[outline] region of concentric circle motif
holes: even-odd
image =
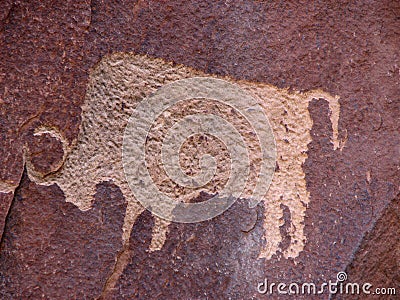
[[[163,86],[153,94],[138,104],[125,129],[123,145],[123,163],[126,179],[137,200],[146,208],[159,217],[175,222],[190,223],[208,220],[223,213],[241,196],[248,180],[250,169],[250,161],[245,142],[237,129],[227,121],[219,116],[211,114],[198,114],[186,116],[174,124],[169,130],[162,142],[162,166],[171,180],[182,186],[193,188],[200,188],[212,179],[216,171],[216,161],[211,155],[205,155],[200,159],[201,172],[193,176],[189,176],[182,171],[179,162],[179,149],[186,139],[196,134],[205,134],[213,136],[222,141],[229,152],[231,160],[230,176],[222,190],[215,196],[207,201],[196,203],[186,203],[170,197],[161,192],[153,181],[146,164],[146,139],[152,126],[164,111],[172,107],[194,99],[203,99],[212,100],[229,106],[244,117],[251,126],[257,137],[261,151],[261,164],[250,200],[250,206],[253,207],[261,201],[266,193],[272,180],[276,159],[276,146],[272,130],[264,111],[255,99],[237,86],[226,81],[218,79],[205,77],[197,77],[188,79],[180,80]]]
[[[347,274],[344,272],[341,272],[337,273],[337,279],[339,282],[343,282],[347,280]]]

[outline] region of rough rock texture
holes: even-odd
[[[18,189],[8,216],[5,229],[6,233],[2,244],[0,262],[1,267],[0,274],[1,284],[0,295],[2,299],[93,299],[100,296],[107,279],[111,275],[115,260],[115,256],[122,248],[121,241],[123,218],[126,209],[126,205],[120,191],[116,186],[107,183],[99,184],[91,210],[82,211],[71,203],[65,202],[59,189],[54,185],[46,188],[40,187],[31,182],[25,175],[22,182]]]
[[[296,260],[277,253],[268,260],[257,260],[252,279],[262,281],[264,276],[275,282],[296,282],[334,280],[337,272],[347,270],[351,281],[356,281],[361,276],[372,283],[398,287],[398,272],[383,272],[383,265],[386,270],[398,270],[398,256],[386,254],[399,247],[395,238],[387,239],[400,235],[395,220],[399,213],[396,197],[399,192],[400,166],[400,68],[400,4],[395,1],[303,1],[186,1],[121,1],[6,1],[1,2],[0,25],[0,222],[5,223],[0,250],[0,293],[4,299],[32,298],[89,299],[107,295],[103,290],[111,287],[109,276],[117,273],[124,274],[113,282],[126,295],[134,295],[136,284],[128,278],[140,261],[155,265],[154,272],[140,265],[138,275],[144,283],[152,283],[162,268],[164,278],[174,278],[174,270],[160,266],[177,260],[172,256],[163,260],[158,251],[147,254],[148,240],[143,244],[136,242],[137,249],[122,249],[122,228],[124,220],[124,200],[117,186],[100,183],[91,210],[82,211],[66,201],[58,186],[39,186],[23,175],[24,166],[32,164],[43,174],[57,172],[65,153],[53,133],[58,131],[69,144],[77,139],[81,120],[81,111],[91,69],[107,54],[117,52],[131,52],[178,63],[206,73],[302,91],[319,89],[340,97],[340,115],[337,139],[345,141],[342,151],[335,150],[331,140],[333,133],[328,102],[314,100],[308,106],[313,123],[310,142],[303,169],[310,198],[304,222],[304,230],[307,242]],[[174,284],[182,288],[175,291],[170,298],[200,297],[195,290],[185,292],[183,279],[193,274],[188,266],[197,252],[177,249],[178,236],[187,238],[190,227],[171,225],[169,245],[186,258]],[[230,230],[215,231],[208,242],[201,244],[198,253],[210,253],[224,241],[238,257],[248,258],[239,254],[241,234],[232,232],[234,219],[228,214],[210,222],[210,226],[227,223]],[[131,236],[132,242],[147,237],[152,218],[144,212],[137,221]],[[221,269],[232,270],[229,252],[217,251]],[[236,300],[252,295],[253,282],[231,296]],[[118,253],[128,262],[127,270],[112,270]],[[280,232],[283,236],[289,231],[288,214],[284,212]],[[218,285],[211,281],[216,296],[229,289],[229,284]],[[196,269],[204,271],[213,260],[202,259]],[[47,133],[35,136],[35,128],[48,128]],[[237,215],[249,213],[244,207],[238,206]],[[123,294],[111,289],[114,298],[122,298]],[[370,272],[369,263],[377,266],[379,272]],[[141,257],[129,255],[142,248]],[[286,247],[288,238],[282,237],[282,247]],[[200,231],[205,224],[192,225]],[[196,289],[207,285],[194,282]]]
[[[352,282],[369,282],[372,286],[370,292],[376,294],[368,296],[372,299],[381,299],[385,297],[393,299],[398,299],[399,295],[397,289],[400,285],[400,193],[388,206],[384,214],[380,217],[372,231],[367,233],[359,248],[355,254],[355,258],[347,268],[347,272]],[[396,295],[389,295],[388,287],[396,288]],[[346,297],[350,299],[355,299],[356,295],[350,295]],[[383,288],[387,288],[384,290],[375,291],[375,288]],[[362,295],[357,298],[363,299]]]
[[[144,209],[132,192],[125,177],[121,154],[123,146],[124,132],[130,118],[139,102],[144,101],[161,86],[170,84],[176,80],[208,75],[184,66],[175,66],[162,60],[129,53],[117,53],[109,56],[105,56],[91,73],[84,104],[82,108],[82,122],[79,135],[72,148],[65,147],[66,157],[61,170],[47,176],[39,172],[33,162],[28,167],[28,174],[35,183],[47,185],[57,184],[63,192],[67,202],[72,202],[82,210],[90,207],[96,184],[102,181],[112,180],[121,190],[128,203],[127,213],[125,218],[123,239],[127,242],[134,220]],[[289,91],[264,84],[245,81],[235,81],[225,76],[224,80],[239,86],[258,103],[265,114],[265,120],[272,128],[275,141],[271,141],[276,147],[278,154],[271,167],[275,170],[270,188],[265,187],[260,200],[264,201],[266,208],[264,227],[269,232],[267,244],[262,251],[261,257],[270,257],[278,251],[281,238],[279,230],[282,214],[281,203],[290,209],[291,219],[287,233],[290,240],[289,245],[281,250],[285,257],[296,258],[303,249],[306,239],[303,228],[305,211],[310,199],[306,187],[305,174],[302,166],[307,158],[307,147],[311,140],[312,119],[308,107],[312,100],[328,102],[331,114],[329,122],[333,129],[330,139],[335,150],[339,151],[339,142],[337,138],[337,129],[340,109],[337,98],[320,91],[311,91],[304,93]],[[189,201],[202,191],[212,194],[222,190],[231,174],[231,160],[237,159],[237,155],[228,151],[221,141],[204,136],[203,146],[198,140],[188,141],[179,152],[182,165],[185,171],[194,174],[199,173],[198,161],[202,153],[208,153],[218,160],[217,171],[210,182],[198,189],[183,187],[169,178],[162,157],[162,149],[167,144],[165,138],[170,128],[186,117],[202,113],[218,116],[233,125],[239,132],[249,153],[249,175],[241,197],[246,198],[251,197],[261,168],[261,152],[258,137],[252,127],[254,120],[243,118],[243,109],[228,105],[220,101],[207,99],[191,99],[170,107],[155,121],[148,133],[146,147],[146,164],[151,177],[161,192],[176,199]],[[159,230],[159,238],[154,238],[151,244],[161,248],[165,235],[165,230]],[[156,218],[155,230],[169,225]],[[130,177],[142,180],[140,176],[134,174]]]
[[[258,208],[249,210],[247,203],[238,201],[225,213],[210,221],[191,224],[174,224],[170,226],[170,230],[163,248],[159,251],[148,253],[154,222],[150,213],[146,211],[138,218],[133,228],[130,243],[130,249],[132,260],[126,268],[116,284],[112,294],[104,294],[105,298],[118,299],[216,299],[230,298],[235,299],[245,298],[250,299],[258,294],[255,288],[258,278],[263,278],[263,260],[259,260],[258,255],[264,242],[259,238],[263,235],[262,216],[262,209]],[[206,195],[202,194],[194,201],[205,201]],[[243,215],[238,215],[236,211],[244,211]]]

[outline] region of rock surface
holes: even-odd
[[[3,229],[0,250],[0,294],[2,299],[56,299],[133,298],[198,299],[268,297],[257,294],[257,284],[266,278],[272,282],[322,282],[335,279],[338,272],[347,271],[350,281],[364,280],[382,287],[399,287],[398,199],[400,190],[400,5],[394,1],[343,2],[221,1],[120,1],[4,1],[0,16],[0,233]],[[332,112],[327,101],[312,100],[308,107],[312,122],[306,160],[302,166],[310,200],[305,211],[304,232],[307,239],[303,249],[296,258],[287,258],[281,251],[266,259],[255,255],[267,232],[258,216],[253,229],[240,230],[240,217],[264,215],[267,211],[261,206],[253,210],[239,203],[218,218],[199,224],[170,224],[165,244],[159,251],[148,251],[154,219],[146,210],[135,221],[128,248],[124,248],[122,237],[126,203],[119,187],[109,182],[93,183],[96,189],[91,208],[85,211],[68,202],[60,187],[39,185],[29,179],[28,170],[35,170],[42,176],[58,172],[67,153],[63,145],[72,148],[78,138],[86,92],[90,75],[104,56],[116,52],[131,53],[183,65],[203,73],[299,91],[321,90],[340,97],[340,117],[338,121],[338,140],[342,141],[341,149],[336,150],[331,140],[334,133],[331,120]],[[280,249],[286,249],[291,242],[291,211],[279,205],[282,212],[279,232],[282,238]],[[64,138],[63,143],[55,137],[54,131]],[[38,128],[44,128],[46,133],[38,134]]]

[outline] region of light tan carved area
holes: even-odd
[[[291,245],[283,251],[284,258],[296,258],[303,249],[306,239],[304,232],[304,219],[309,199],[309,194],[306,187],[305,175],[302,166],[307,157],[307,145],[312,141],[310,133],[313,124],[308,109],[309,102],[313,99],[324,99],[328,101],[331,113],[332,131],[337,133],[332,136],[332,143],[335,150],[338,144],[337,136],[338,123],[332,121],[338,122],[339,116],[339,98],[330,95],[322,91],[315,91],[304,93],[294,92],[290,93],[286,90],[280,90],[268,85],[245,82],[239,82],[241,87],[258,98],[268,117],[274,132],[277,148],[277,166],[272,183],[264,199],[265,211],[265,220],[264,224],[267,245],[259,255],[268,259],[279,250],[279,245],[282,239],[279,228],[282,224],[282,211],[279,205],[283,204],[290,208],[291,216],[291,228],[289,233],[291,237]]]
[[[186,202],[195,197],[202,191],[214,194],[222,190],[230,175],[230,166],[232,158],[225,144],[214,137],[206,135],[200,135],[190,136],[182,145],[179,152],[181,167],[185,173],[191,176],[195,176],[201,171],[200,164],[200,158],[205,154],[209,154],[215,158],[217,162],[217,169],[216,176],[206,184],[198,189],[193,189],[181,186],[173,182],[168,176],[163,167],[161,150],[165,136],[170,128],[177,122],[186,116],[196,114],[211,114],[223,118],[235,127],[241,135],[246,145],[251,145],[248,148],[250,173],[248,181],[243,191],[242,197],[247,198],[251,196],[257,179],[257,175],[260,170],[261,159],[261,150],[258,142],[257,137],[248,120],[247,120],[230,106],[210,100],[205,99],[201,100],[187,100],[186,101],[165,111],[161,118],[156,121],[152,129],[149,133],[147,147],[147,166],[154,182],[157,184],[161,191],[169,196]]]
[[[104,58],[91,72],[82,117],[82,122],[78,139],[71,149],[67,149],[68,155],[60,171],[44,179],[32,172],[28,172],[31,179],[41,184],[51,185],[55,183],[63,190],[66,200],[73,203],[83,210],[89,209],[93,200],[96,184],[108,180],[119,186],[128,203],[124,226],[123,238],[125,242],[129,239],[131,228],[137,216],[143,211],[143,207],[137,202],[126,181],[122,165],[122,146],[124,129],[137,104],[163,85],[181,79],[199,76],[215,77],[183,66],[144,56],[127,53],[117,53]],[[307,146],[311,139],[310,132],[312,125],[312,120],[308,110],[308,103],[314,98],[323,98],[329,102],[333,130],[332,143],[335,150],[339,145],[337,136],[339,113],[340,108],[338,98],[321,91],[303,93],[291,92],[268,85],[244,81],[236,81],[229,78],[221,78],[241,87],[257,99],[264,109],[275,135],[277,150],[277,168],[271,185],[264,199],[265,211],[265,238],[268,246],[260,253],[260,257],[271,258],[278,250],[283,251],[284,257],[297,257],[304,247],[306,240],[303,221],[309,199],[302,165],[307,157]],[[193,100],[178,108],[174,107],[158,119],[149,135],[147,148],[149,172],[162,191],[177,197],[185,196],[188,200],[203,190],[213,193],[226,182],[230,170],[225,166],[230,157],[225,147],[212,138],[190,137],[182,146],[180,159],[183,170],[188,174],[195,174],[199,171],[197,158],[204,153],[210,153],[216,157],[218,167],[213,181],[202,189],[191,191],[187,191],[177,186],[167,178],[160,165],[160,144],[167,128],[177,119],[190,111],[194,112],[203,111],[220,115],[237,127],[243,136],[250,153],[251,165],[250,181],[246,187],[244,196],[248,195],[248,189],[254,185],[258,168],[258,142],[245,120],[236,113],[207,99],[203,101]],[[289,207],[291,214],[291,245],[286,249],[278,249],[282,238],[279,230],[283,213],[280,207],[281,203]],[[169,222],[156,218],[151,247],[152,251],[160,249],[164,243]]]
[[[63,158],[58,163],[50,167],[49,173],[57,172],[62,166],[65,161],[67,156],[71,149],[70,149],[68,141],[65,139],[57,128],[49,126],[38,126],[34,131],[33,136],[38,136],[46,134],[60,141],[63,148]],[[27,170],[28,174],[31,178],[36,178],[34,179],[39,180],[46,175],[36,171],[31,161],[30,152],[28,149],[27,145],[24,145],[22,153],[23,159],[23,164],[26,165]],[[10,193],[14,194],[15,191],[19,184],[19,182],[11,181],[0,181],[0,193],[6,194]]]
[[[14,193],[14,192],[18,185],[17,185],[14,183],[13,182],[11,183],[7,181],[0,181],[0,193],[8,194],[9,193]]]

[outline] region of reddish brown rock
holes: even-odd
[[[122,245],[121,241],[122,227],[126,205],[119,189],[115,186],[105,183],[98,186],[92,209],[83,212],[72,204],[64,202],[62,194],[57,186],[39,187],[32,183],[24,176],[23,181],[16,192],[12,206],[8,216],[1,247],[0,264],[0,295],[2,299],[93,299],[99,297],[108,277],[112,274],[117,254],[121,251]]]
[[[133,228],[130,243],[131,260],[113,289],[104,294],[105,298],[120,299],[212,299],[230,298],[235,299],[245,298],[250,299],[257,296],[257,283],[264,277],[263,260],[258,259],[259,252],[264,243],[262,220],[263,212],[260,206],[249,211],[247,201],[238,201],[225,213],[210,221],[191,224],[172,224],[163,247],[160,251],[149,252],[149,248],[154,222],[150,213],[146,211],[138,218]],[[250,230],[243,230],[252,219],[256,215],[256,221]],[[203,201],[209,197],[203,194],[195,201]]]
[[[373,229],[365,235],[365,237],[359,247],[352,262],[346,269],[348,276],[347,282],[355,282],[361,285],[368,283],[372,286],[367,290],[372,294],[368,296],[372,299],[398,299],[399,295],[398,291],[400,284],[400,195],[398,195],[388,206],[383,214],[376,223]],[[345,299],[364,299],[364,295],[341,295]]]
[[[383,269],[396,270],[395,260],[386,256],[397,243],[390,244],[378,239],[378,235],[398,236],[394,213],[396,204],[389,205],[399,191],[400,173],[399,163],[400,75],[399,69],[400,43],[400,5],[394,1],[344,2],[246,1],[167,2],[157,1],[124,1],[119,4],[109,1],[39,2],[3,1],[1,15],[0,56],[0,181],[14,188],[22,181],[12,201],[11,194],[0,193],[0,221],[7,220],[0,251],[1,292],[3,298],[75,298],[94,298],[100,295],[120,249],[121,228],[123,219],[122,198],[115,186],[100,185],[93,210],[83,212],[64,201],[58,187],[39,187],[23,177],[23,145],[30,144],[32,149],[47,148],[45,139],[33,139],[32,130],[41,125],[56,127],[70,143],[78,136],[80,114],[90,69],[107,53],[119,51],[140,53],[189,66],[209,73],[262,82],[298,90],[321,89],[340,97],[339,137],[346,141],[343,150],[334,150],[329,140],[332,129],[328,125],[329,110],[326,103],[317,101],[310,104],[314,125],[304,170],[311,199],[306,215],[305,228],[307,239],[306,247],[296,261],[282,259],[279,255],[266,262],[262,270],[255,269],[255,277],[262,274],[274,281],[304,281],[307,277],[317,281],[335,278],[336,273],[347,268],[353,279],[364,274],[374,277],[369,281],[391,286],[398,283],[398,274],[389,272],[382,276]],[[240,234],[216,231],[209,245],[208,252],[219,246],[222,238],[238,240]],[[130,273],[138,262],[132,256],[132,263],[121,281],[121,289],[132,294],[135,283],[128,287]],[[139,274],[149,275],[143,282],[150,284],[157,275],[140,265]],[[136,225],[146,236],[146,222],[152,218],[144,213]],[[140,258],[146,262],[165,264],[155,253]],[[187,235],[185,230],[174,224],[171,235]],[[175,279],[174,285],[184,285],[184,275],[191,276],[190,270],[184,269],[187,273]],[[379,274],[371,274],[366,266],[370,263],[379,267]],[[112,201],[117,201],[118,212],[107,212]],[[39,164],[44,171],[58,158],[49,156],[48,165]],[[379,220],[375,229],[362,243],[365,234]],[[218,294],[226,290],[211,282]],[[183,252],[188,262],[194,250]],[[176,249],[178,240],[172,240],[170,246]],[[222,220],[214,220],[209,226],[215,226]],[[208,265],[205,258],[198,267]],[[110,200],[110,193],[120,200]],[[371,249],[367,257],[363,249]],[[101,211],[96,205],[108,207]],[[236,297],[248,295],[247,290]],[[104,214],[114,215],[108,220]]]

